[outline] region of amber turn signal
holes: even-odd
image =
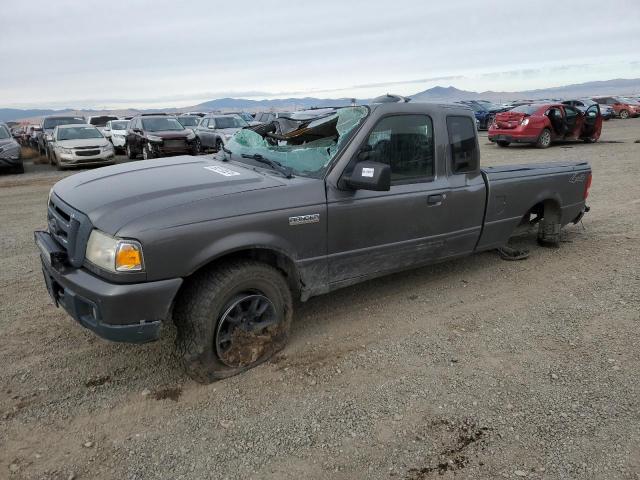
[[[132,242],[120,242],[117,249],[115,261],[115,267],[117,271],[141,271],[143,266],[141,248],[136,244]]]

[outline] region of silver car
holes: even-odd
[[[196,145],[199,152],[203,152],[212,149],[216,151],[220,150],[235,133],[249,125],[244,119],[237,115],[232,114],[230,115],[208,115],[202,118],[195,130],[196,137]]]
[[[96,127],[88,124],[74,124],[72,125],[60,125],[56,127],[52,135],[51,148],[51,163],[56,165],[58,169],[62,169],[66,167],[77,166],[114,164],[115,160],[115,155],[113,146]]]

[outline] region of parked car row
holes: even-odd
[[[69,115],[46,116],[40,124],[20,125],[13,121],[13,129],[4,123],[0,129],[0,166],[6,166],[20,145],[34,148],[52,164],[60,168],[76,165],[108,164],[114,162],[116,153],[125,154],[131,159],[141,158],[145,159],[186,154],[194,155],[221,150],[237,131],[247,128],[256,129],[274,143],[291,125],[298,127],[300,121],[321,117],[328,109],[313,109],[303,112],[259,112],[252,115],[246,112],[220,113],[190,112],[174,115],[163,113],[143,114],[123,119],[107,115],[86,117]],[[529,143],[544,149],[556,141],[579,140],[594,142],[600,138],[603,120],[614,118],[626,119],[640,116],[640,99],[631,97],[609,96],[577,99],[525,100],[500,105],[486,100],[461,100],[454,103],[468,107],[474,112],[477,130],[488,130],[488,139],[502,148],[514,143]],[[16,171],[22,170],[22,163],[18,162],[11,167]]]

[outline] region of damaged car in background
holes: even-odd
[[[235,133],[244,128],[249,127],[249,125],[243,118],[236,114],[222,115],[208,115],[202,118],[195,130],[196,140],[195,139],[197,152],[205,152],[209,150],[218,151],[224,146]]]
[[[37,146],[39,154],[46,156],[51,162],[49,143],[51,141],[53,132],[56,127],[60,125],[75,124],[85,124],[87,123],[85,118],[81,116],[48,116],[43,118],[42,131],[38,132],[37,137]]]
[[[6,171],[19,174],[24,173],[24,167],[21,156],[21,146],[12,134],[8,126],[4,123],[0,123],[0,172]]]
[[[50,160],[59,170],[69,167],[76,166],[107,165],[115,163],[115,154],[113,146],[95,126],[87,124],[85,125],[60,125],[55,128],[50,143]]]
[[[506,147],[513,143],[528,143],[540,148],[547,148],[554,142],[572,140],[582,140],[587,143],[594,143],[600,138],[602,127],[602,117],[597,104],[590,105],[583,112],[577,108],[559,103],[535,103],[520,106],[506,112],[496,114],[494,121],[488,132],[488,139],[501,147]]]
[[[127,131],[129,124],[129,120],[109,120],[103,130],[104,136],[109,140],[110,140],[116,152],[124,152],[126,147],[126,141]]]
[[[48,230],[35,232],[47,289],[54,303],[64,308],[79,324],[102,337],[116,341],[140,343],[159,339],[163,323],[173,320],[177,327],[176,349],[188,374],[201,383],[233,376],[267,360],[287,344],[295,303],[379,276],[498,248],[503,256],[522,257],[523,253],[507,246],[512,235],[536,225],[539,244],[558,248],[562,227],[582,219],[591,182],[591,169],[587,162],[561,162],[482,168],[474,115],[468,107],[422,103],[385,103],[368,106],[346,107],[287,125],[270,124],[238,130],[216,157],[177,157],[142,163],[132,162],[76,174],[54,184],[47,207]]]
[[[196,135],[192,130],[184,127],[176,117],[159,114],[154,115],[140,115],[131,119],[128,127],[126,141],[126,151],[129,159],[135,159],[141,154],[144,160],[154,158],[186,154],[196,154]]]

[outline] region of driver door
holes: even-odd
[[[405,114],[382,117],[369,133],[366,141],[361,147],[366,158],[354,158],[342,175],[348,175],[357,161],[367,160],[388,164],[391,168],[391,186],[389,191],[349,190],[330,188],[327,193],[329,226],[328,231],[329,277],[332,284],[349,283],[380,273],[409,267],[437,257],[443,248],[447,221],[446,205],[449,182],[446,175],[436,176],[435,148],[432,122],[430,116],[419,114]]]

